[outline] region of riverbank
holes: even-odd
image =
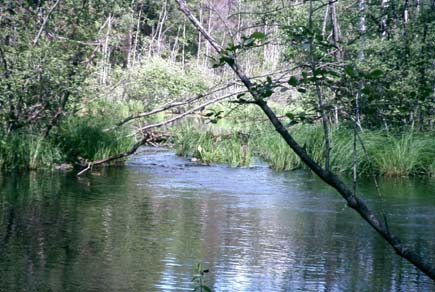
[[[0,170],[19,170],[56,169],[60,165],[83,166],[88,162],[106,158],[129,150],[136,141],[132,133],[134,126],[118,127],[108,131],[106,130],[132,113],[140,111],[135,105],[120,102],[110,104],[106,103],[92,104],[76,116],[66,118],[47,136],[26,131],[16,131],[0,140]],[[267,121],[258,120],[258,113],[252,108],[246,108],[231,116],[211,122],[206,112],[194,119],[189,118],[165,129],[171,136],[169,141],[178,155],[190,157],[203,163],[221,163],[236,167],[250,166],[254,157],[262,158],[272,169],[286,171],[305,168],[304,165]],[[359,176],[375,175],[388,177],[417,176],[435,177],[435,140],[432,132],[419,132],[408,129],[397,132],[389,132],[378,130],[365,130],[359,133],[365,147],[358,140],[357,147],[357,171]],[[331,154],[331,169],[335,172],[346,175],[352,175],[354,162],[353,151],[353,129],[343,126],[330,128]],[[323,165],[325,153],[323,130],[320,124],[305,124],[289,125],[289,119],[283,118],[291,133],[313,159]],[[218,112],[222,109],[227,113],[229,108],[217,107],[211,111]],[[161,115],[146,122],[150,122],[165,119]],[[123,163],[124,159],[115,163]]]
[[[217,126],[209,126],[207,130],[195,128],[192,124],[182,126],[174,132],[174,146],[178,155],[193,157],[205,163],[215,162],[228,164],[234,167],[250,165],[253,157],[259,157],[266,161],[273,170],[290,170],[306,168],[301,161],[288,146],[274,129],[267,125],[258,124],[247,128],[238,127],[229,131]],[[387,133],[383,131],[367,130],[359,134],[363,143],[364,149],[359,141],[357,147],[357,171],[360,176],[375,175],[390,177],[411,176],[435,176],[435,142],[432,133],[415,132],[410,130],[397,133]],[[347,175],[353,174],[353,135],[352,129],[341,127],[331,129],[331,167],[333,171]],[[323,136],[323,130],[321,125],[310,124],[293,126],[290,131],[297,141],[304,146],[308,154],[323,166],[325,150]]]
[[[3,170],[29,170],[57,168],[58,165],[82,165],[87,162],[111,156],[128,150],[134,143],[134,138],[130,136],[128,130],[120,128],[113,131],[103,131],[110,123],[95,117],[67,119],[52,136],[46,137],[20,132],[11,135],[0,144],[0,165]],[[250,166],[255,156],[263,159],[272,169],[288,171],[306,167],[276,132],[269,126],[261,123],[247,127],[222,127],[215,125],[200,126],[189,123],[182,123],[169,130],[172,135],[170,139],[171,145],[178,155],[188,157],[203,163],[221,163],[236,167]],[[435,142],[431,133],[407,131],[399,133],[387,133],[383,131],[371,131],[367,130],[360,134],[364,147],[358,142],[357,149],[357,171],[359,176],[375,175],[388,177],[417,176],[435,177]],[[351,128],[331,128],[331,167],[333,171],[346,175],[351,175],[353,171],[353,138]],[[322,126],[310,124],[290,127],[291,133],[300,144],[304,146],[308,154],[323,166],[325,152]]]
[[[111,131],[104,130],[128,114],[127,104],[116,103],[108,104],[99,102],[87,105],[79,114],[63,119],[58,126],[47,135],[31,129],[23,129],[12,132],[7,135],[3,133],[0,140],[0,169],[11,171],[21,171],[57,168],[58,165],[81,165],[87,162],[104,158],[127,150],[134,144],[134,139],[129,136],[130,132],[128,128],[118,128]]]

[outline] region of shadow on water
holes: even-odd
[[[252,168],[231,168],[217,165],[199,166],[177,157],[172,152],[148,149],[148,153],[133,157],[125,168],[112,168],[78,178],[74,174],[54,173],[35,173],[1,176],[0,185],[0,291],[190,291],[193,266],[199,261],[211,270],[207,283],[216,291],[429,291],[435,289],[434,283],[397,256],[358,216],[354,214],[332,190],[307,172],[274,172],[263,166]],[[401,179],[381,181],[391,228],[416,247],[426,256],[435,259],[435,185],[433,181]],[[378,208],[379,202],[371,183],[361,183],[359,188],[371,206]]]

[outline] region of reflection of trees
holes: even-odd
[[[409,265],[400,260],[362,223],[355,219],[353,214],[319,182],[306,173],[284,175],[269,171],[264,181],[269,182],[266,193],[239,193],[226,189],[222,191],[206,187],[188,189],[190,184],[174,187],[166,180],[180,173],[123,169],[109,169],[100,176],[89,176],[78,178],[64,174],[35,173],[22,176],[10,176],[1,180],[0,203],[0,290],[51,290],[160,291],[170,287],[190,287],[191,267],[199,261],[212,270],[208,282],[218,291],[262,289],[272,291],[303,290],[307,291],[330,290],[353,290],[357,291],[394,290],[411,291],[419,275]],[[391,226],[403,236],[426,242],[433,232],[419,228],[418,234],[410,233],[407,224],[418,224],[423,218],[415,215],[415,206],[403,206],[404,195],[412,186],[393,189],[399,193],[388,198],[388,203],[399,205],[400,214],[390,214]],[[417,201],[419,208],[432,208]],[[236,182],[229,178],[225,183],[232,185]],[[374,204],[377,198],[366,198]],[[422,283],[422,289],[429,287],[427,283]],[[255,171],[245,175],[253,175],[255,181]],[[384,275],[394,275],[387,280]]]
[[[144,287],[151,282],[143,267],[154,263],[158,263],[164,249],[155,248],[156,242],[146,242],[147,227],[154,225],[147,195],[142,193],[134,195],[129,194],[136,192],[135,185],[129,183],[126,171],[114,170],[116,175],[97,177],[91,177],[77,181],[76,177],[60,174],[32,174],[12,177],[3,183],[0,199],[2,203],[0,227],[4,236],[0,249],[0,291],[4,287],[14,290],[40,290],[51,289],[55,291],[75,289],[79,286],[86,290],[92,288],[114,290]],[[135,281],[128,281],[130,275],[135,275]],[[153,269],[159,269],[159,265],[152,265]],[[144,271],[142,275],[137,275],[137,271]]]

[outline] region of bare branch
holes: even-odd
[[[53,12],[60,2],[60,0],[57,0],[55,4],[51,7],[42,24],[39,31],[38,32],[33,42],[33,46],[35,46],[37,43],[42,33],[43,32],[46,25],[50,16]]]
[[[207,96],[211,95],[215,93],[229,88],[230,87],[235,85],[235,81],[222,87],[217,88],[209,92],[204,94],[200,94],[194,97],[188,99],[184,101],[176,102],[169,103],[161,107],[148,112],[138,114],[130,116],[118,123],[114,126],[106,129],[103,131],[110,131],[115,129],[133,120],[150,116],[167,110],[178,106],[189,104]]]
[[[160,127],[165,125],[170,124],[186,116],[201,110],[205,107],[236,95],[247,92],[248,91],[239,91],[237,92],[228,94],[208,101],[199,105],[198,106],[187,111],[168,120],[159,123],[148,125],[139,129],[138,132],[140,131],[144,131],[148,130],[152,128]]]
[[[135,153],[138,148],[146,143],[149,137],[148,135],[145,135],[142,139],[132,146],[129,150],[110,157],[88,163],[87,167],[78,173],[77,172],[77,176],[80,176],[85,173],[89,170],[94,166],[103,164],[112,161],[127,157],[128,156]]]
[[[77,177],[85,173],[89,170],[94,166],[99,165],[116,160],[124,158],[135,153],[139,147],[143,145],[148,141],[150,137],[147,131],[153,128],[157,128],[174,122],[183,118],[184,117],[202,109],[207,106],[216,103],[233,96],[247,91],[240,91],[233,93],[229,94],[213,99],[202,104],[194,108],[172,118],[168,120],[158,123],[146,126],[138,130],[138,132],[145,132],[145,136],[139,141],[135,144],[127,151],[115,155],[110,157],[88,163],[86,168],[77,173]]]

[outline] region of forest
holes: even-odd
[[[3,174],[42,171],[67,171],[78,177],[85,177],[102,169],[120,166],[146,146],[170,148],[190,162],[203,166],[217,163],[237,167],[249,167],[259,159],[276,171],[310,170],[341,194],[348,206],[353,209],[393,247],[394,251],[431,278],[435,278],[435,269],[428,259],[401,243],[389,228],[378,180],[405,178],[433,183],[435,174],[435,0],[311,0],[307,1],[261,0],[97,0],[50,0],[18,1],[4,0],[0,5],[0,169]],[[373,212],[359,196],[358,180],[372,180],[380,197],[380,212]]]

